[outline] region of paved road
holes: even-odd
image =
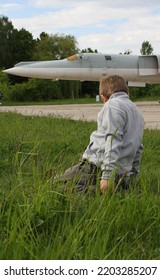
[[[77,120],[81,119],[86,120],[94,120],[94,122],[97,118],[97,113],[101,110],[102,104],[97,103],[95,104],[86,104],[64,105],[45,105],[41,106],[37,105],[31,106],[0,106],[0,112],[5,111],[12,111],[20,113],[24,115],[40,115],[45,116],[43,115],[57,116],[68,117]],[[160,129],[160,103],[157,101],[153,102],[147,101],[149,102],[135,102],[139,109],[141,111],[145,121],[145,128],[154,129]]]

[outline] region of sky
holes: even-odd
[[[97,49],[99,53],[106,53],[115,54],[122,53],[128,50],[132,51],[132,54],[140,54],[140,49],[144,41],[149,41],[153,48],[153,53],[156,54],[160,53],[160,0],[77,0],[0,0],[0,16],[7,16],[12,23],[14,27],[18,29],[24,28],[31,33],[35,39],[38,38],[41,32],[45,32],[51,35],[56,33],[68,35],[72,35],[77,39],[79,50],[90,48],[93,50]]]

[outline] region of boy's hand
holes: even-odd
[[[108,192],[110,188],[109,187],[109,181],[107,180],[102,179],[100,182],[100,190],[102,194],[106,194],[107,190]]]

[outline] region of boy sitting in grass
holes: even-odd
[[[71,180],[77,175],[76,188],[81,191],[87,191],[89,186],[95,187],[98,179],[101,193],[104,194],[111,188],[126,189],[129,187],[130,178],[134,175],[138,175],[140,171],[140,162],[143,149],[142,141],[144,128],[144,119],[134,103],[129,99],[129,90],[126,82],[123,77],[115,75],[106,78],[102,78],[100,82],[99,92],[104,104],[104,106],[98,114],[97,126],[97,130],[93,132],[90,137],[90,141],[83,154],[82,157],[81,163],[67,170],[61,177],[62,179]]]

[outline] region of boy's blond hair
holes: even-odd
[[[113,75],[106,78],[103,77],[100,81],[99,91],[100,95],[104,96],[109,99],[109,98],[113,93],[118,92],[126,92],[129,96],[129,90],[127,84],[125,80],[122,76],[114,75]]]

